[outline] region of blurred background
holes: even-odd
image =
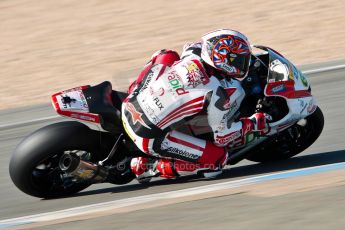
[[[62,90],[85,84],[93,84],[106,80],[112,81],[116,89],[124,89],[131,79],[135,78],[137,72],[148,60],[154,51],[164,48],[174,49],[180,52],[185,42],[198,40],[204,33],[219,28],[230,28],[238,30],[247,35],[252,43],[270,46],[284,54],[294,63],[298,65],[341,59],[345,58],[345,1],[331,0],[324,1],[310,0],[268,0],[264,1],[248,0],[235,1],[223,0],[214,1],[180,0],[169,1],[153,0],[89,0],[85,1],[69,0],[56,1],[52,0],[1,0],[0,5],[0,90],[0,109],[50,102],[50,95]]]
[[[154,52],[163,48],[173,49],[180,52],[186,42],[199,40],[204,33],[220,28],[230,28],[243,32],[252,43],[269,46],[283,54],[291,61],[305,70],[319,68],[319,63],[330,62],[322,67],[345,63],[345,1],[333,0],[318,1],[314,0],[211,0],[65,0],[0,0],[0,164],[0,219],[16,217],[141,196],[242,179],[270,173],[345,162],[344,121],[345,113],[344,68],[310,75],[313,92],[326,117],[325,129],[316,143],[297,157],[285,162],[269,164],[257,164],[247,161],[231,167],[224,178],[219,180],[190,180],[173,182],[158,180],[146,187],[136,183],[122,186],[99,184],[74,196],[61,199],[41,200],[25,195],[14,186],[8,175],[8,162],[15,146],[29,133],[53,121],[49,116],[56,115],[49,103],[51,95],[62,90],[88,84],[97,84],[106,80],[111,81],[115,89],[125,90]],[[196,202],[181,201],[181,203],[100,218],[82,222],[78,221],[41,228],[46,229],[100,229],[104,228],[137,229],[160,229],[164,227],[170,229],[226,229],[247,229],[252,226],[256,229],[300,229],[341,229],[345,224],[343,216],[345,205],[345,169],[287,179],[281,179],[256,185],[230,190],[212,199],[201,198]]]

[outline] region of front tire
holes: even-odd
[[[322,112],[320,108],[318,107],[313,114],[305,118],[306,122],[306,126],[301,126],[297,124],[283,131],[280,136],[278,140],[274,139],[267,143],[264,143],[258,146],[251,153],[246,159],[251,161],[264,163],[265,162],[269,162],[276,161],[285,160],[294,156],[300,153],[306,149],[314,143],[320,135],[323,129],[324,125],[324,117]],[[292,133],[298,134],[298,137],[296,138],[291,137]]]
[[[95,153],[99,143],[99,133],[90,129],[86,126],[78,122],[74,122],[68,121],[49,125],[38,130],[27,137],[16,147],[10,161],[9,170],[10,176],[13,182],[20,190],[29,195],[41,198],[46,198],[66,196],[76,193],[84,189],[90,185],[89,183],[63,182],[62,173],[58,165],[59,160],[62,154],[66,151],[84,151],[90,153]]]

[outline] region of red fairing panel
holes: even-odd
[[[100,118],[98,114],[89,113],[88,106],[84,95],[82,90],[90,86],[82,86],[78,87],[57,93],[52,96],[52,102],[53,106],[58,114],[64,116],[93,123],[100,124]],[[65,101],[65,98],[69,98],[69,101]]]
[[[281,81],[268,83],[266,87],[265,94],[268,96],[279,96],[290,99],[300,98],[304,97],[308,97],[312,96],[310,92],[307,90],[301,90],[295,91],[294,84],[296,83],[292,80],[287,80],[289,81]]]

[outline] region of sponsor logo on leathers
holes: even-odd
[[[137,111],[134,105],[129,102],[127,102],[126,105],[126,109],[131,115],[132,121],[134,125],[138,122],[144,126],[145,127],[149,129],[151,129],[144,121],[142,118],[142,116],[143,114]]]
[[[169,148],[164,151],[166,151],[170,153],[182,156],[190,159],[197,160],[199,157],[199,155],[194,154],[181,149],[180,149],[173,147],[169,147]]]
[[[185,90],[182,83],[182,79],[180,77],[176,72],[177,71],[171,71],[167,76],[167,78],[169,82],[169,84],[172,90],[176,92],[177,95],[181,95],[189,93],[189,92]]]
[[[160,110],[164,109],[164,107],[162,103],[161,102],[158,97],[154,97],[153,100],[155,104],[159,109]]]
[[[150,90],[150,95],[153,96],[159,96],[159,97],[164,95],[165,91],[163,87],[161,87],[157,89],[154,89],[151,85]]]
[[[199,68],[197,64],[196,63],[192,63],[187,66],[186,65],[187,72],[188,86],[190,86],[194,88],[201,84],[205,85],[206,84],[210,81],[209,80]]]
[[[163,141],[161,144],[161,150],[163,150],[167,152],[191,159],[196,160],[200,157],[199,155],[188,152],[182,149],[179,149],[175,147],[170,146],[168,141]]]
[[[147,117],[152,121],[152,123],[156,124],[161,121],[160,120],[155,113],[154,109],[151,108],[148,104],[144,103],[143,105],[142,103],[142,109]]]
[[[221,136],[216,136],[216,142],[220,143],[221,144],[225,144],[235,140],[236,139],[242,136],[241,131],[236,131],[236,132],[228,134],[229,135]]]
[[[229,128],[230,127],[233,120],[232,118],[234,114],[235,110],[236,111],[238,105],[236,100],[234,103],[232,103],[229,109],[229,111],[225,114],[224,115],[218,128],[218,130],[224,130],[226,126],[227,127]]]
[[[145,77],[145,81],[143,85],[140,90],[140,92],[145,91],[143,90],[147,89],[148,86],[151,81],[154,74],[153,70],[150,70],[146,78]]]

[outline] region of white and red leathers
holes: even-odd
[[[175,51],[163,50],[155,54],[139,76],[136,82],[131,85],[129,89],[130,94],[122,106],[122,115],[123,123],[127,133],[139,149],[150,156],[155,156],[163,159],[157,163],[157,170],[161,172],[162,176],[170,178],[182,173],[203,169],[215,169],[223,167],[227,158],[226,145],[231,147],[234,143],[243,142],[245,135],[256,127],[250,118],[235,122],[231,120],[246,95],[239,81],[232,79],[220,79],[206,72],[199,55],[201,47],[199,43],[185,45],[181,60]],[[175,130],[171,126],[182,125],[186,120],[206,114],[208,124],[214,135],[214,142],[207,141]],[[132,169],[138,176],[145,171],[145,160],[138,158],[132,162]]]

